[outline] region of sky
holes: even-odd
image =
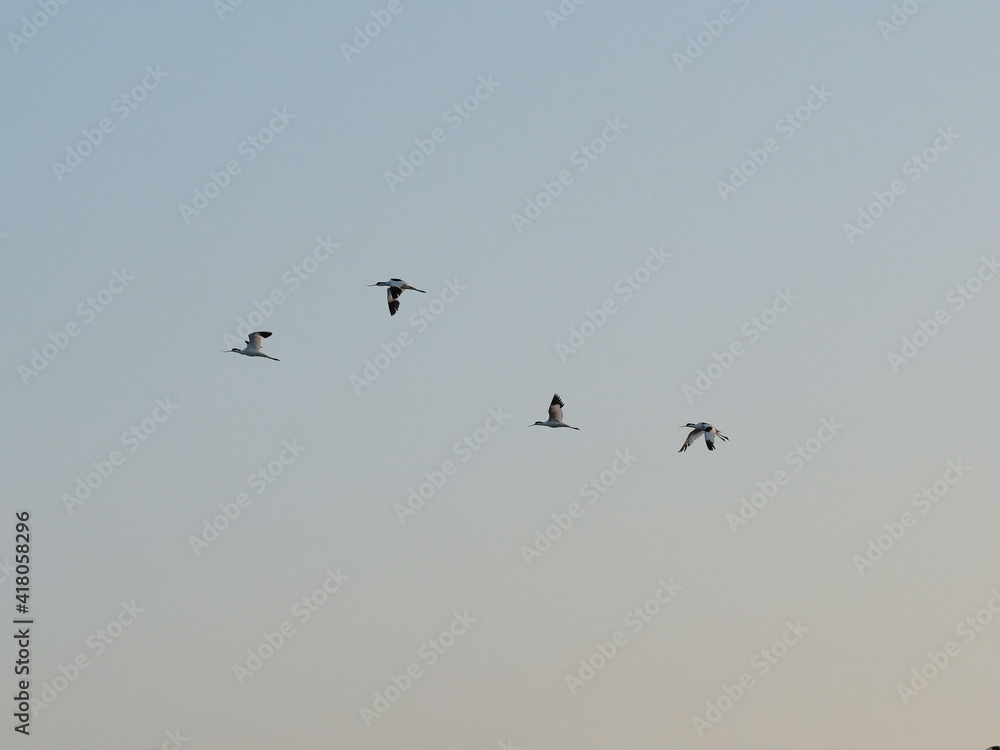
[[[0,379],[3,409],[0,568],[5,747],[308,748],[514,750],[794,747],[840,750],[982,748],[999,743],[1000,571],[996,564],[1000,355],[990,332],[1000,310],[996,2],[810,3],[755,0],[495,3],[183,1],[162,6],[17,0],[0,10],[4,180],[0,181],[0,290],[8,323]],[[730,439],[678,452],[691,424],[704,420]],[[229,354],[254,330],[272,331],[262,350],[279,361]],[[410,282],[393,317],[376,282],[394,277]],[[557,392],[572,430],[536,427]]]

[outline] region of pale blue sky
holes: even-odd
[[[0,563],[14,562],[13,512],[31,511],[31,696],[42,701],[46,685],[66,688],[31,716],[31,747],[158,747],[179,731],[185,748],[657,748],[668,747],[981,748],[1000,742],[995,673],[1000,653],[996,426],[997,212],[996,4],[926,2],[892,32],[893,3],[585,2],[552,29],[557,3],[425,3],[271,4],[246,0],[221,17],[208,0],[155,8],[67,3],[29,39],[23,27],[44,6],[20,0],[0,12],[5,176],[0,188],[0,287],[10,322],[0,378],[5,413]],[[225,355],[239,320],[263,306],[271,361]],[[731,438],[711,454],[699,443],[680,455],[685,423],[705,420]],[[393,508],[443,466],[452,474],[404,523]],[[844,230],[898,179],[904,189],[860,237]],[[624,643],[583,687],[566,680],[621,630]],[[744,525],[735,525],[743,499],[776,475],[787,481]],[[615,312],[570,356],[557,348],[610,300]],[[292,633],[252,677],[235,671],[286,623]],[[367,387],[351,384],[403,332],[410,342]],[[70,513],[63,498],[105,461],[112,474]],[[375,281],[399,276],[427,293],[406,292],[393,318]],[[438,129],[434,150],[398,185],[387,174]],[[739,354],[699,396],[686,389],[736,341]],[[569,430],[533,429],[555,391],[563,397]],[[70,171],[53,168],[107,117],[100,143]],[[180,209],[235,160],[227,182],[196,216]],[[572,510],[571,523],[529,566],[523,549]],[[529,225],[512,219],[565,172],[561,190]],[[390,22],[348,61],[342,49],[375,14]],[[902,535],[871,567],[858,563],[888,525]],[[99,636],[124,605],[144,610],[107,645]],[[760,166],[724,200],[718,185],[755,154]],[[674,56],[710,29],[720,33],[681,71]],[[227,508],[234,518],[205,548],[190,541]],[[379,700],[414,665],[408,688],[374,719]],[[0,571],[3,616],[13,615],[14,580]],[[925,345],[902,367],[890,361],[914,335]],[[580,488],[603,475],[612,486],[591,504]],[[15,689],[10,638],[2,652],[5,691]],[[787,651],[764,671],[761,653],[784,636]],[[72,682],[61,676],[81,654],[87,665]],[[941,497],[932,507],[917,498],[937,481]],[[924,341],[919,332],[937,313],[944,322]],[[951,648],[940,675],[926,662]],[[914,181],[913,156],[934,161]],[[636,630],[634,608],[657,610]],[[933,676],[916,692],[912,669]]]

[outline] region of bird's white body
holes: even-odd
[[[568,425],[562,422],[562,409],[565,405],[557,393],[554,395],[548,410],[549,419],[545,421],[536,421],[532,426],[545,426],[554,428],[563,427],[579,430],[579,428]]]
[[[722,435],[713,425],[703,422],[697,423],[688,423],[683,427],[693,428],[678,452],[683,452],[699,437],[704,435],[705,440],[708,450],[715,450],[715,438],[717,437],[724,441],[728,440],[728,437]]]
[[[411,286],[406,282],[400,279],[392,278],[388,281],[381,281],[368,286],[383,286],[387,287],[387,297],[389,310],[391,316],[395,315],[399,307],[399,303],[398,299],[404,290],[411,290],[423,293],[427,292]]]
[[[280,361],[278,359],[265,354],[261,350],[262,342],[263,338],[271,337],[272,333],[260,331],[251,333],[246,342],[247,346],[243,349],[231,348],[230,352],[236,353],[252,357],[264,357],[276,361]]]

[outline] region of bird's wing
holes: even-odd
[[[255,332],[250,334],[247,340],[247,349],[252,351],[259,352],[261,348],[262,338],[261,332]]]
[[[554,419],[561,422],[562,420],[562,409],[564,405],[558,394],[554,394],[553,399],[549,407],[548,412],[550,419]]]
[[[387,287],[387,298],[390,315],[395,315],[400,305],[398,298],[401,291],[393,287]]]
[[[702,431],[698,429],[695,429],[690,432],[682,446],[678,452],[682,452],[686,450],[697,438]]]
[[[705,430],[704,433],[707,448],[710,450],[714,450],[714,438],[713,434],[711,430]]]

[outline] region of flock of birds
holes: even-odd
[[[704,422],[688,423],[683,426],[692,429],[678,452],[683,452],[699,438],[703,436],[708,450],[715,450],[715,438],[727,441],[728,437],[723,435],[711,424]],[[395,315],[400,305],[399,298],[404,290],[410,290],[426,293],[397,278],[392,278],[388,281],[381,281],[367,286],[387,286],[387,297],[390,316]],[[270,337],[273,333],[265,331],[249,333],[245,349],[231,348],[230,352],[252,357],[263,357],[276,361],[281,361],[262,352],[263,339]],[[548,419],[544,421],[535,421],[531,426],[544,426],[554,428],[563,427],[576,430],[581,428],[570,426],[562,421],[564,403],[556,392],[548,408]]]

